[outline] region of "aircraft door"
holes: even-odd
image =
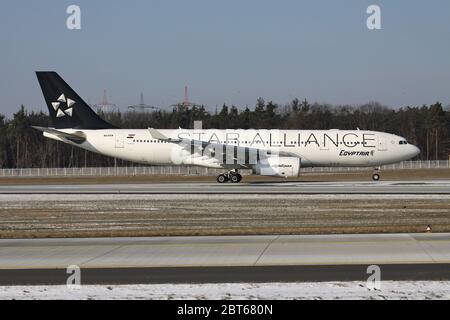
[[[378,140],[378,151],[387,151],[387,142],[386,138],[382,137],[381,136]]]
[[[124,148],[124,135],[122,134],[116,134],[115,137],[115,148]]]

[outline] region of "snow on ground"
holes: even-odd
[[[84,286],[80,289],[70,288],[64,286],[0,287],[0,300],[18,299],[59,300],[71,300],[104,299],[109,300],[122,299],[147,299],[164,300],[173,299],[177,300],[192,299],[196,300],[203,299],[219,300],[236,299],[252,300],[265,299],[273,300],[278,299],[324,299],[328,300],[341,299],[359,300],[364,299],[412,299],[416,300],[429,299],[450,299],[450,281],[438,281],[404,282],[386,281],[381,283],[381,290],[369,290],[364,282],[333,282],[311,283],[273,283],[251,284],[188,284],[176,285],[172,284],[154,285],[127,285],[95,286]]]
[[[0,194],[0,200],[3,208],[6,202],[12,203],[17,202],[21,203],[26,202],[72,201],[78,201],[82,202],[91,201],[118,201],[125,200],[129,201],[152,200],[181,200],[185,199],[194,200],[221,200],[225,198],[248,200],[259,199],[266,199],[268,196],[264,194],[222,194],[218,195],[214,194],[51,194],[43,196],[36,194]],[[393,200],[399,199],[410,200],[441,200],[450,199],[450,195],[442,194],[344,194],[271,194],[270,198],[275,200],[279,199],[286,200],[294,200],[298,199],[307,200]]]

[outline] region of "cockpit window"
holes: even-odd
[[[409,143],[405,140],[403,140],[399,141],[400,146],[401,145],[405,145]]]

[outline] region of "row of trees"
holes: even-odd
[[[192,128],[194,121],[201,120],[205,129],[210,128],[223,129],[227,128],[258,129],[357,129],[374,130],[388,132],[404,136],[423,150],[418,159],[424,160],[435,159],[448,159],[450,148],[450,112],[444,110],[440,102],[429,106],[409,107],[396,110],[374,103],[358,106],[334,106],[303,101],[295,99],[285,106],[270,102],[266,103],[263,99],[259,99],[253,109],[247,108],[240,110],[236,107],[224,105],[214,113],[207,112],[204,107],[194,107],[188,110],[180,108],[176,108],[169,112],[157,111],[150,113],[139,113],[133,112],[100,114],[108,121],[121,128],[146,128],[150,127],[161,128]],[[130,163],[105,157],[44,138],[40,132],[35,130],[30,126],[49,126],[48,116],[42,112],[28,112],[23,105],[11,120],[0,114],[0,168],[67,167],[76,167],[130,165]]]

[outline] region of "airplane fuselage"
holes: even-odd
[[[300,158],[301,167],[340,167],[360,166],[375,167],[411,159],[419,153],[417,147],[407,143],[404,138],[391,134],[373,131],[355,130],[223,130],[216,129],[204,130],[162,130],[158,131],[173,139],[184,139],[201,141],[207,144],[222,144],[228,146],[246,147],[275,153],[279,152]],[[47,137],[67,143],[101,154],[134,162],[151,165],[194,165],[219,168],[225,168],[230,167],[227,163],[219,164],[202,160],[202,154],[197,154],[196,161],[183,152],[180,144],[155,139],[147,129],[124,129],[80,130],[71,129],[62,131],[69,133],[76,133],[81,131],[86,137],[86,141],[79,145],[45,132]]]

